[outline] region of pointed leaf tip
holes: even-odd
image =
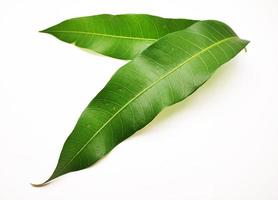
[[[38,184],[30,183],[33,187],[42,187],[47,185],[51,182],[43,182],[45,183]]]
[[[40,30],[39,33],[47,33],[47,29],[43,29],[45,30]]]
[[[47,185],[51,183],[51,181],[55,178],[51,177],[49,178],[45,181],[41,183],[37,184],[33,183],[29,183],[34,187],[42,187]]]

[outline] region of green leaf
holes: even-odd
[[[82,114],[76,126],[71,134],[67,139],[64,145],[56,168],[52,175],[44,184],[64,174],[74,171],[83,169],[90,166],[109,152],[118,144],[148,124],[160,111],[166,107],[182,100],[191,94],[205,82],[219,66],[231,59],[247,45],[249,41],[241,40],[226,24],[216,21],[202,21],[195,24],[184,30],[168,34],[152,45],[131,61],[118,70],[107,84],[97,95],[91,102]]]
[[[79,47],[95,51],[101,54],[120,59],[131,59],[148,47],[158,39],[169,33],[184,29],[196,22],[196,20],[178,19],[170,19],[144,14],[135,14],[113,15],[104,14],[102,15],[90,16],[70,19],[40,32],[52,34],[61,40],[69,43],[73,43]]]

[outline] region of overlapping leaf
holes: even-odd
[[[143,14],[134,14],[112,15],[105,14],[101,15],[92,16],[76,18],[68,20],[42,31],[43,32],[51,34],[55,36],[61,40],[69,43],[73,43],[77,46],[95,51],[101,54],[120,59],[131,59],[141,52],[158,39],[169,33],[184,29],[196,22],[196,20],[180,19],[173,19],[163,18],[155,16]]]
[[[192,93],[199,87],[224,63],[231,59],[247,45],[248,41],[240,39],[226,24],[216,21],[202,21],[195,23],[191,26],[183,30],[168,34],[160,39],[145,50],[131,61],[118,70],[104,88],[95,97],[84,111],[79,119],[75,128],[64,144],[57,166],[51,177],[46,182],[70,172],[83,169],[91,165],[101,158],[121,142],[149,123],[160,111],[166,107],[182,100]]]

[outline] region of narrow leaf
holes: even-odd
[[[131,61],[118,70],[107,84],[97,95],[91,102],[82,114],[73,131],[64,144],[57,166],[51,177],[45,183],[64,174],[74,171],[83,169],[90,166],[109,152],[118,144],[148,124],[160,111],[166,107],[182,100],[191,94],[207,80],[219,66],[231,59],[247,45],[248,41],[242,40],[226,25],[217,21],[204,21],[196,23],[184,30],[168,34],[156,42]]]
[[[120,59],[131,59],[133,58],[158,39],[169,33],[184,29],[196,22],[195,20],[179,19],[173,19],[163,18],[155,16],[143,14],[134,14],[112,15],[105,14],[101,15],[91,16],[70,19],[62,22],[61,23],[40,32],[43,32],[51,34],[63,41],[74,44],[79,47],[95,51],[101,54]]]

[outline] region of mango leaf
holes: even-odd
[[[145,126],[157,116],[160,111],[166,107],[182,100],[191,94],[205,82],[219,66],[231,59],[247,45],[249,41],[241,40],[226,24],[216,21],[202,21],[194,24],[187,29],[168,34],[160,39],[141,53],[131,61],[118,70],[107,84],[90,103],[82,114],[73,131],[64,144],[57,166],[50,178],[44,184],[60,176],[70,172],[80,170],[90,166],[109,152],[118,144]]]
[[[76,18],[70,19],[62,22],[45,30],[40,31],[51,34],[63,41],[70,43],[74,43],[76,46],[87,49],[92,50],[101,54],[120,59],[131,59],[148,47],[158,39],[169,33],[184,29],[196,22],[196,20],[178,19],[173,19],[163,18],[155,16],[143,14],[133,14],[113,15],[104,14],[100,15]]]

